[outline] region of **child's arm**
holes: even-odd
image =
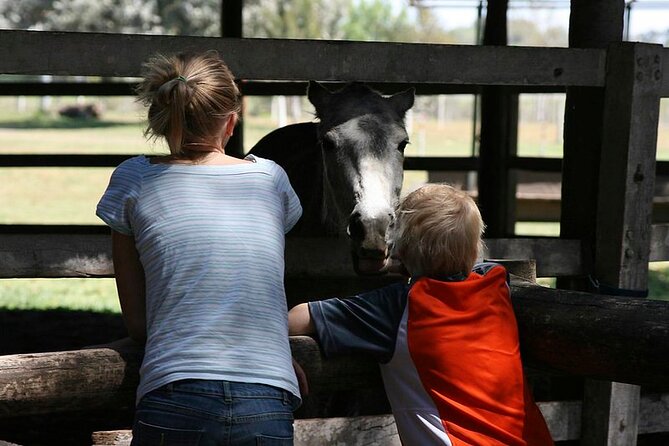
[[[144,271],[135,246],[134,237],[112,230],[112,250],[116,284],[122,311],[122,316],[130,337],[138,343],[144,344],[146,337],[145,281]]]
[[[388,286],[346,298],[332,298],[298,305],[289,311],[289,335],[312,335],[319,345],[325,357],[333,357],[344,354],[359,353],[372,355],[381,362],[385,362],[391,358],[396,341],[397,329],[405,309],[409,284],[399,282]]]
[[[315,327],[313,323],[307,303],[302,303],[292,308],[288,313],[289,335],[293,336],[298,335],[307,335],[315,333]]]
[[[292,308],[288,313],[289,335],[293,336],[298,335],[305,335],[312,334],[316,331],[311,318],[307,303],[302,303]],[[308,382],[306,374],[298,362],[293,358],[293,363],[301,394],[304,396],[308,395],[309,391]]]

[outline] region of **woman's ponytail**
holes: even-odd
[[[200,55],[155,56],[144,65],[143,81],[138,88],[138,99],[149,107],[148,116],[148,124],[145,134],[154,137],[163,137],[167,140],[172,156],[194,158],[204,153],[221,148],[212,146],[230,114],[237,114],[241,107],[241,99],[232,74],[228,68],[215,52],[208,52]]]

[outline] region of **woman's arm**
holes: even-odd
[[[144,344],[146,340],[145,275],[135,244],[134,237],[126,235],[112,230],[112,250],[116,284],[124,322],[131,338],[138,343]]]

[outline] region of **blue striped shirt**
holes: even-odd
[[[285,235],[299,219],[302,209],[283,169],[272,161],[250,156],[254,163],[223,165],[152,164],[145,156],[128,159],[117,167],[97,208],[97,215],[114,230],[134,237],[146,278],[147,340],[137,396],[137,402],[146,393],[170,382],[183,379],[207,379],[266,384],[284,389],[299,397],[299,391],[291,360],[287,323],[287,308],[283,281]]]

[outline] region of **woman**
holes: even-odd
[[[225,148],[237,121],[242,101],[231,72],[214,51],[196,55],[155,56],[144,65],[143,79],[138,89],[139,98],[148,108],[148,136],[166,139],[171,155],[130,158],[116,168],[96,213],[111,228],[116,281],[123,317],[131,338],[145,345],[133,432],[133,445],[164,444],[258,445],[267,440],[274,444],[292,444],[292,412],[299,404],[299,392],[288,341],[286,300],[283,284],[285,235],[301,216],[301,206],[283,170],[272,161],[250,156],[243,160],[226,155]]]

